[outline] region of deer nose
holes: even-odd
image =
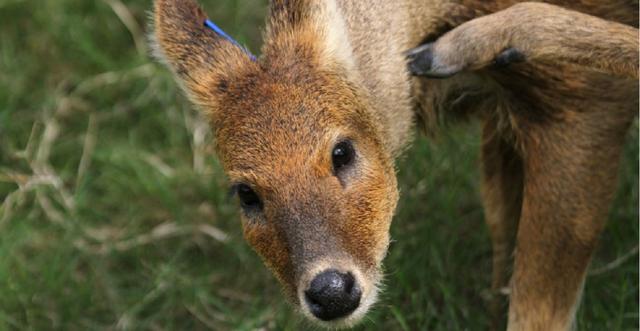
[[[351,273],[341,273],[334,269],[329,269],[316,276],[311,282],[310,286],[305,292],[306,301],[313,315],[324,321],[328,321],[349,315],[357,308],[360,302],[361,294],[361,290]]]

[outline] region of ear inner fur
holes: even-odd
[[[348,78],[353,81],[357,81],[355,68],[356,64],[344,19],[334,0],[322,1],[301,0],[287,1],[277,0],[271,2],[270,16],[268,21],[263,52],[266,56],[284,56],[282,52],[293,51],[297,48],[305,48],[311,51],[320,68],[337,72],[346,73]]]
[[[255,66],[244,50],[206,26],[207,16],[194,0],[157,0],[155,4],[154,19],[154,33],[152,37],[155,48],[155,55],[167,64],[181,84],[183,89],[194,103],[204,109],[216,109],[221,98],[220,94],[221,89],[215,88],[221,83],[225,84],[230,80],[239,76],[248,69]]]

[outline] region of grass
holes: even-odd
[[[143,30],[152,1],[0,0],[0,245],[0,330],[150,330],[296,330],[310,327],[285,303],[278,284],[242,239],[236,204],[226,196],[226,181],[215,158],[209,152],[210,136],[204,123],[181,96],[168,72],[150,61],[139,30]],[[472,124],[450,130],[435,143],[420,138],[398,165],[402,197],[392,231],[395,241],[385,262],[388,277],[382,301],[360,329],[397,330],[478,330],[488,324],[483,295],[490,282],[490,245],[479,199],[477,170],[478,130]],[[633,255],[621,264],[589,279],[578,315],[578,330],[635,330],[638,326],[638,258]],[[592,267],[600,268],[638,246],[638,127],[634,126],[627,143],[620,179],[620,187]],[[255,51],[259,46],[265,1],[203,1],[213,20]]]

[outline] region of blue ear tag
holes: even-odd
[[[237,41],[227,34],[220,28],[211,21],[209,19],[205,20],[204,25],[206,26],[224,38],[243,50],[250,58],[252,61],[256,61],[256,57],[246,48],[240,45]]]

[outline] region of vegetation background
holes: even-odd
[[[225,178],[210,151],[210,135],[205,122],[191,108],[166,70],[149,59],[145,36],[151,0],[0,0],[0,330],[295,330],[311,328],[286,303],[275,280],[242,239],[235,200],[228,198]],[[393,241],[386,262],[386,289],[379,304],[361,328],[368,330],[483,330],[488,323],[485,308],[490,276],[490,244],[484,222],[478,191],[477,151],[479,142],[477,126],[468,124],[449,129],[434,143],[419,138],[398,165],[402,197],[392,231]],[[630,132],[620,176],[619,190],[589,276],[578,318],[578,330],[637,330],[638,319],[638,124]],[[267,1],[201,0],[213,20],[255,51],[259,49]]]

